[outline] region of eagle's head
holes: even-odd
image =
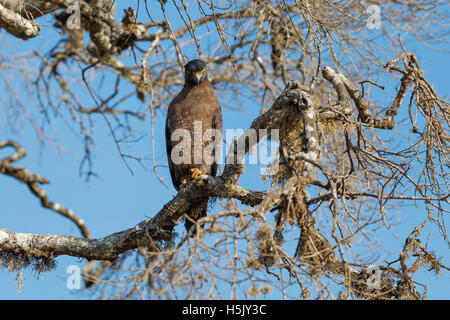
[[[195,59],[190,61],[185,65],[185,77],[186,83],[189,83],[197,85],[199,84],[206,79],[207,75],[206,70],[206,63],[203,61],[199,59]]]

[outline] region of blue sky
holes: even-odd
[[[137,162],[129,161],[134,174],[130,173],[119,157],[116,147],[105,122],[100,116],[95,119],[95,129],[96,149],[94,155],[94,168],[98,176],[88,183],[78,175],[83,146],[77,138],[62,122],[55,121],[52,135],[63,145],[67,153],[58,154],[52,149],[39,149],[35,131],[26,123],[13,135],[5,124],[4,113],[0,113],[0,137],[18,140],[28,152],[28,156],[17,165],[24,165],[30,170],[49,179],[51,184],[44,186],[51,200],[58,202],[71,209],[85,220],[93,237],[101,237],[131,227],[148,217],[153,215],[176,194],[171,186],[169,173],[166,163],[164,140],[164,123],[165,111],[157,111],[155,117],[156,163],[161,166],[158,171],[170,188],[163,186],[151,170],[144,170]],[[26,186],[6,176],[0,176],[1,217],[1,227],[12,231],[44,234],[79,235],[77,228],[66,219],[49,210],[41,208],[38,201],[28,190]],[[0,268],[0,299],[73,299],[93,297],[80,290],[69,290],[66,285],[67,275],[66,270],[69,265],[85,265],[82,260],[64,256],[57,258],[57,269],[39,276],[27,269],[23,270],[20,292],[17,287],[17,274]],[[450,69],[448,62],[448,53],[432,50],[419,44],[414,44],[407,48],[416,53],[429,80],[441,96],[449,96],[448,77]],[[411,232],[413,226],[424,219],[424,210],[420,208],[406,207],[399,211],[399,224],[393,227],[398,239],[388,232],[381,234],[391,245],[387,250],[397,254],[407,234]],[[247,128],[259,112],[259,99],[246,101],[246,110],[233,110],[225,106],[223,111],[224,121],[224,128]],[[442,299],[449,299],[450,272],[444,272],[439,281],[424,272],[419,273],[416,280],[429,286],[429,298]],[[142,122],[133,122],[138,132],[142,132],[142,137],[131,145],[130,152],[136,156],[151,157],[150,117]],[[30,41],[10,49],[17,52],[29,50],[38,46],[49,46],[57,37],[54,30],[44,28],[41,38]],[[443,264],[450,265],[448,246],[440,239],[435,228],[427,227],[424,234],[429,234],[433,249],[441,256]],[[247,174],[241,177],[240,182],[245,187],[261,189],[269,185],[261,184],[256,168],[250,168]],[[388,100],[395,91],[389,89],[383,94]],[[34,109],[36,102],[33,98],[26,99]],[[83,99],[89,99],[87,92],[82,92]],[[6,155],[9,150],[1,150],[0,156]],[[222,92],[218,91],[219,100],[224,99]],[[2,32],[1,39],[11,40]],[[147,168],[151,168],[151,161],[146,161]],[[169,17],[177,14],[169,11]],[[181,226],[176,229],[182,233]]]

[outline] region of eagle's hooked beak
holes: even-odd
[[[199,83],[200,85],[200,83],[202,79],[203,71],[200,71],[194,74],[194,78],[198,86]]]

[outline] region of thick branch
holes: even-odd
[[[0,28],[4,28],[6,31],[14,36],[25,40],[31,38],[36,37],[39,33],[40,28],[36,24],[35,22],[30,20],[26,19],[19,14],[13,11],[8,9],[1,4],[0,5]]]

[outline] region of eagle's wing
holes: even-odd
[[[215,175],[217,171],[217,164],[206,163],[204,160],[202,163],[194,163],[194,146],[194,121],[200,121],[202,126],[202,135],[209,129],[216,129],[221,133],[223,128],[221,107],[210,83],[206,80],[197,86],[193,86],[185,85],[182,90],[169,105],[166,122],[166,149],[172,181],[177,190],[185,179],[189,179],[191,174],[190,170],[194,168],[198,169],[204,174]],[[181,141],[171,141],[171,136],[176,129],[185,129],[190,134],[191,142],[191,163],[186,163],[174,164],[171,158],[172,149]],[[204,153],[203,152],[210,141],[202,141],[199,146],[202,148],[195,151]],[[222,140],[217,142],[217,148],[222,147]]]
[[[176,190],[177,188],[177,191],[182,181],[178,181],[177,177],[175,174],[174,169],[174,165],[171,158],[171,155],[173,147],[173,143],[171,140],[171,136],[174,130],[173,127],[172,119],[173,117],[170,113],[172,109],[170,106],[173,102],[169,105],[165,128],[166,150],[167,156],[169,169],[171,176],[172,182]]]
[[[213,117],[212,128],[216,130],[220,133],[220,137],[215,138],[220,140],[218,141],[214,141],[216,146],[213,151],[214,155],[214,160],[216,156],[216,152],[219,152],[219,157],[220,155],[221,149],[223,142],[222,134],[223,128],[223,124],[222,113],[220,105],[218,105],[217,111]],[[211,176],[216,176],[217,174],[218,169],[219,165],[215,160],[211,168]]]
[[[195,163],[194,151],[196,146],[194,132],[194,121],[200,121],[202,126],[202,137],[201,145],[196,145],[201,148],[196,152],[204,152],[211,141],[204,141],[203,137],[207,129],[216,129],[220,134],[220,141],[214,141],[214,146],[222,147],[222,139],[221,135],[223,126],[221,107],[210,83],[206,80],[200,84],[195,86],[186,84],[180,92],[169,105],[167,113],[165,133],[166,137],[166,148],[170,173],[174,187],[178,190],[182,185],[184,181],[191,178],[192,170],[196,169],[207,175],[216,175],[218,163],[206,162],[204,158],[202,163]],[[190,134],[191,142],[191,163],[174,163],[171,158],[172,150],[182,141],[172,141],[171,139],[173,132],[178,129],[185,129]],[[189,206],[188,218],[185,222],[186,229],[189,230],[192,226],[194,221],[207,214],[208,196],[197,200]]]

